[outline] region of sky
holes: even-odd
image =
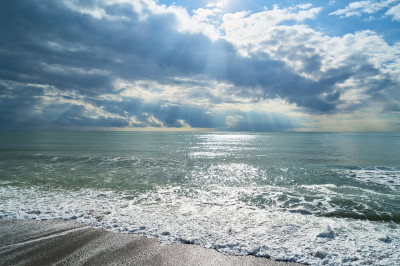
[[[24,1],[2,0],[0,6],[0,130],[216,130],[239,131],[400,131],[400,0],[362,1],[297,1],[223,0],[219,1],[195,0],[168,1],[164,0],[28,0]]]

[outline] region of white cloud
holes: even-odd
[[[243,88],[236,87],[232,84],[215,80],[205,80],[203,76],[194,76],[190,78],[175,78],[164,83],[150,80],[143,80],[131,81],[120,79],[114,80],[114,90],[119,97],[140,99],[146,102],[166,102],[177,105],[181,104],[209,108],[217,108],[227,103],[235,105],[240,109],[246,105],[253,105],[255,97],[259,97],[260,92],[255,91],[251,91],[245,96],[239,94]]]
[[[300,9],[308,9],[312,7],[312,4],[311,3],[307,3],[305,4],[300,4],[296,6]]]
[[[229,14],[225,14],[223,17],[223,23],[221,26],[225,33],[225,39],[233,43],[237,46],[246,49],[241,49],[240,51],[243,55],[247,55],[252,50],[258,50],[260,47],[260,43],[268,39],[274,42],[281,42],[280,36],[273,36],[273,32],[279,27],[279,24],[285,21],[293,20],[301,23],[307,19],[314,19],[318,13],[323,9],[318,7],[305,10],[293,11],[290,9],[281,9],[275,5],[272,10],[266,10],[258,13],[240,12]],[[304,28],[303,26],[295,26],[297,27]]]
[[[392,20],[396,21],[400,21],[400,4],[397,4],[397,5],[390,8],[385,14],[385,15],[390,16],[392,16]]]
[[[89,15],[97,19],[107,18],[111,18],[111,17],[107,15],[104,9],[97,7],[88,7],[86,8],[81,6],[75,1],[64,1],[65,6],[66,6],[72,10],[80,13]]]
[[[227,116],[225,120],[226,126],[229,128],[236,128],[234,127],[238,126],[239,122],[243,120],[244,117],[240,115],[230,115],[232,116]]]
[[[372,14],[377,12],[383,9],[388,7],[392,4],[398,1],[399,0],[393,0],[375,1],[367,0],[365,1],[361,1],[353,2],[347,5],[345,8],[336,10],[336,11],[330,13],[329,15],[337,15],[343,17],[357,16],[361,16],[364,13],[368,14]]]
[[[204,8],[200,8],[193,11],[193,16],[189,15],[186,9],[182,7],[174,5],[169,6],[163,5],[159,5],[157,1],[153,0],[103,0],[96,3],[96,5],[92,4],[82,5],[82,2],[77,0],[64,0],[63,2],[65,6],[76,12],[92,16],[92,17],[97,19],[120,20],[128,20],[132,19],[123,15],[117,16],[106,13],[106,7],[117,4],[124,4],[129,7],[138,15],[140,21],[144,21],[153,15],[161,15],[165,14],[174,15],[178,21],[177,26],[177,30],[181,32],[197,33],[201,33],[210,37],[215,40],[218,35],[218,29],[212,22],[216,19],[216,15],[221,12],[221,4],[217,3],[213,4],[209,4]]]
[[[114,85],[114,90],[118,92],[120,97],[126,97],[144,100],[146,102],[167,102],[170,104],[188,104],[196,106],[210,106],[210,98],[218,98],[222,91],[224,84],[220,84],[213,82],[201,80],[199,76],[199,79],[193,79],[179,80],[163,83],[150,80],[143,80],[131,81],[119,79],[115,80]],[[196,98],[196,102],[192,100]]]
[[[362,58],[384,73],[392,74],[394,76],[400,76],[400,44],[389,45],[381,36],[374,32],[369,30],[361,31],[339,37],[331,37],[320,32],[316,31],[305,25],[276,25],[280,20],[277,18],[273,19],[269,19],[272,13],[266,14],[263,12],[255,14],[242,13],[228,14],[224,15],[224,22],[223,26],[226,32],[225,39],[234,44],[241,53],[247,55],[259,52],[264,52],[270,55],[274,60],[283,60],[301,75],[317,80],[322,72],[347,65],[356,57]],[[312,70],[307,64],[311,63],[314,57],[317,63],[320,62],[320,66],[316,65],[316,69]],[[298,12],[290,16],[299,16]]]
[[[45,87],[45,96],[40,96],[41,101],[40,105],[33,106],[36,111],[41,111],[47,109],[52,106],[58,106],[67,105],[69,109],[74,106],[74,107],[79,106],[83,108],[81,115],[86,119],[87,118],[95,120],[106,119],[126,121],[129,126],[146,126],[146,124],[138,120],[135,116],[129,115],[126,112],[125,116],[110,112],[105,110],[103,106],[98,106],[92,103],[88,102],[81,96],[76,95],[74,92],[70,92],[60,91],[54,88],[50,87]],[[56,118],[61,115],[65,110],[62,108],[56,108],[62,111],[58,114],[53,112],[52,116]]]
[[[50,73],[66,74],[67,73],[73,75],[107,75],[111,72],[103,69],[89,68],[77,67],[73,67],[57,64],[50,64],[42,62],[38,63],[38,65],[44,70],[45,70]]]
[[[182,119],[178,119],[177,121],[181,127],[186,128],[191,128],[191,127],[186,121]]]
[[[321,12],[322,8],[318,7],[312,8],[312,4],[301,4],[294,8],[281,8],[275,4],[271,10],[266,9],[262,12],[252,13],[246,11],[235,13],[225,13],[221,2],[207,4],[205,8],[199,8],[193,11],[193,15],[189,14],[186,9],[178,6],[158,6],[151,0],[143,0],[141,1],[128,1],[137,13],[142,14],[142,18],[147,18],[149,10],[153,14],[173,14],[177,20],[177,31],[187,33],[198,33],[203,34],[214,40],[225,37],[234,25],[236,18],[246,17],[245,23],[249,25],[254,24],[262,24],[266,27],[288,21],[302,22],[308,19],[315,19],[317,14]],[[123,2],[129,0],[117,0]]]
[[[147,127],[148,126],[153,127],[160,127],[164,128],[165,126],[165,125],[162,121],[158,119],[152,114],[150,114],[145,112],[141,114],[146,117],[147,117],[146,120],[148,123]]]
[[[355,34],[347,34],[342,37],[329,38],[326,51],[332,60],[327,61],[331,68],[340,65],[345,65],[346,61],[357,56],[361,56],[375,67],[383,73],[387,73],[393,75],[393,77],[400,77],[400,46],[396,44],[392,46],[387,43],[381,36],[372,31],[367,30],[354,33]]]
[[[345,83],[338,82],[333,85],[334,91],[339,91],[341,104],[337,105],[337,111],[342,112],[361,103],[354,101],[355,97],[367,104],[375,100],[371,98],[369,90],[374,89],[377,84],[385,84],[385,79],[390,79],[393,83],[400,82],[400,44],[389,45],[381,36],[371,30],[361,31],[336,37],[332,37],[316,31],[305,25],[280,25],[279,22],[286,18],[293,17],[300,21],[307,17],[312,18],[313,11],[304,17],[298,12],[291,13],[287,10],[281,10],[275,6],[275,9],[254,14],[244,12],[232,14],[225,14],[223,26],[226,32],[225,39],[233,43],[242,54],[248,56],[263,52],[269,55],[273,60],[283,61],[300,75],[318,82],[330,77],[331,72],[338,76],[348,74],[350,79],[344,77]],[[393,91],[394,87],[387,83],[386,87],[380,88],[382,95],[399,95]],[[374,73],[375,69],[380,71],[376,74],[363,74],[364,70]],[[344,71],[340,74],[336,71]]]
[[[213,7],[221,8],[223,7],[223,3],[221,2],[211,3],[211,2],[207,4],[206,7],[209,8],[215,8]]]

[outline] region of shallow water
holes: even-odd
[[[194,243],[230,254],[250,254],[313,264],[400,264],[400,133],[268,133],[98,132],[0,132],[0,216],[35,219],[71,219],[95,226],[113,230],[154,236],[167,243],[177,242]]]

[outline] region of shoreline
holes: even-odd
[[[225,255],[213,249],[204,248],[198,245],[188,244],[162,244],[157,239],[144,236],[114,232],[92,227],[72,221],[50,220],[45,221],[20,219],[0,218],[0,265],[51,265],[55,264],[72,265],[80,265],[84,264],[93,265],[274,265],[278,266],[289,265],[303,265],[297,263],[278,261],[267,258],[251,256],[235,256]]]

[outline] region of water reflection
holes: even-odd
[[[254,149],[257,147],[252,142],[257,138],[257,134],[243,134],[237,133],[233,134],[221,133],[215,133],[211,134],[204,134],[196,136],[198,141],[196,145],[193,146],[190,155],[193,158],[199,158],[204,157],[208,158],[233,156],[241,151]]]

